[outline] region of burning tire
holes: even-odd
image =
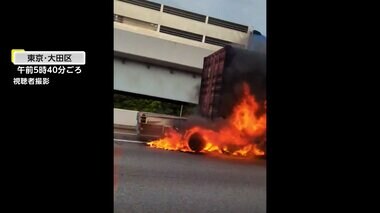
[[[205,144],[204,140],[200,134],[196,133],[195,133],[190,136],[188,143],[189,148],[195,152],[199,152],[203,150],[205,146]]]

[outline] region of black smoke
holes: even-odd
[[[216,107],[219,115],[214,117],[227,118],[231,113],[234,106],[241,100],[242,96],[243,82],[247,82],[250,87],[251,93],[255,96],[256,100],[260,105],[261,110],[260,114],[264,112],[264,103],[266,100],[266,55],[259,52],[250,51],[229,46],[225,47],[226,53],[223,74],[223,80],[219,97],[219,100],[215,100],[214,107]]]

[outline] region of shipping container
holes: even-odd
[[[204,65],[202,73],[202,77],[199,98],[199,107],[201,115],[212,120],[219,118],[226,118],[231,114],[233,106],[238,102],[241,97],[241,90],[243,81],[249,84],[252,93],[260,105],[264,106],[266,98],[266,54],[261,52],[248,50],[230,46],[225,46],[225,47],[204,58]]]

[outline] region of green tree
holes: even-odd
[[[179,116],[181,108],[181,104],[175,103],[169,101],[165,101],[153,99],[145,98],[138,98],[131,96],[118,94],[114,94],[114,107],[117,108],[132,110],[150,112],[164,114]],[[197,105],[191,104],[183,104],[182,115],[186,116],[194,114],[195,106]]]

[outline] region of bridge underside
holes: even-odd
[[[178,70],[171,68],[161,67],[156,65],[152,65],[127,59],[114,58],[114,89],[116,90],[138,94],[162,98],[177,101],[196,104],[198,103],[198,96],[201,80],[200,74],[191,73]]]

